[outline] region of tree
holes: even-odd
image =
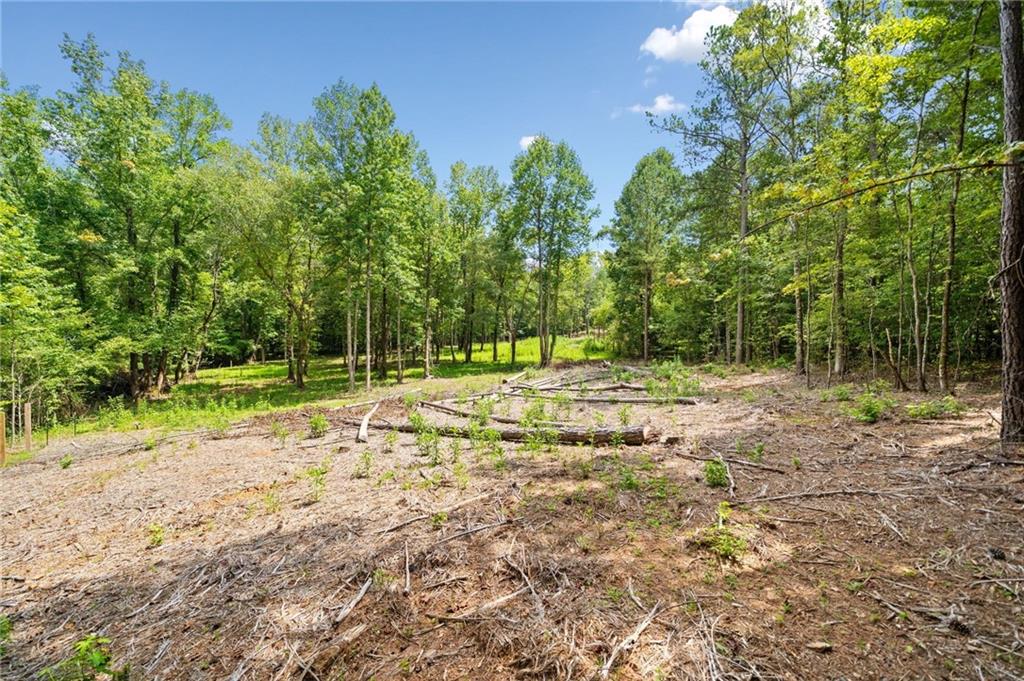
[[[748,14],[742,14],[733,26],[713,27],[706,40],[708,54],[701,64],[709,89],[703,93],[704,104],[693,109],[688,121],[674,114],[658,124],[661,129],[678,134],[699,153],[710,154],[710,161],[728,170],[733,176],[738,226],[737,272],[735,285],[736,323],[734,360],[738,365],[746,362],[747,292],[747,245],[753,172],[751,161],[764,141],[764,129],[760,117],[766,105],[770,80],[767,70],[743,58],[753,47],[751,32],[746,25]]]
[[[593,197],[592,183],[583,171],[576,154],[565,142],[553,143],[545,136],[539,136],[513,160],[511,194],[520,237],[532,250],[534,275],[537,282],[537,333],[540,345],[540,366],[545,367],[550,364],[558,331],[551,322],[557,318],[557,304],[562,278],[562,269],[566,261],[578,255],[585,249],[590,237],[589,223],[598,213],[589,204]]]
[[[462,307],[462,332],[460,340],[466,363],[471,361],[477,310],[478,290],[481,284],[481,262],[483,258],[484,237],[493,228],[504,191],[495,169],[491,167],[468,167],[460,161],[452,166],[447,188],[450,217],[455,227],[460,248],[460,271]]]
[[[636,306],[630,304],[638,296],[641,321],[640,339],[641,356],[646,362],[650,357],[650,327],[655,283],[664,276],[666,252],[669,238],[674,232],[681,218],[683,178],[668,150],[660,148],[640,159],[615,206],[616,214],[605,234],[610,240],[614,253],[609,274],[618,291],[617,300],[621,303],[617,308],[617,322],[620,332],[624,333],[628,347],[634,348],[636,337],[632,332]]]
[[[1003,382],[1001,440],[1008,444],[1024,443],[1024,266],[1024,168],[1021,164],[1024,159],[1024,44],[1021,1],[1013,0],[1000,0],[999,21],[1000,25],[1003,83],[1003,132],[1011,163],[1003,167],[999,282],[1002,304],[1002,366]]]

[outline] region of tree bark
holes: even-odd
[[[956,249],[957,207],[961,184],[961,173],[955,170],[952,180],[953,184],[949,206],[949,224],[947,232],[947,257],[943,280],[943,291],[938,358],[938,378],[941,391],[953,394],[953,387],[950,382],[948,370],[948,361],[952,291],[953,287]],[[964,82],[960,102],[956,148],[956,152],[958,159],[964,149],[973,61],[976,49],[976,39],[980,22],[986,3],[982,2],[979,7],[973,26],[971,39],[963,75]]]
[[[745,353],[745,342],[746,308],[745,304],[747,268],[746,260],[747,250],[745,239],[748,232],[749,208],[749,191],[748,160],[749,142],[745,132],[740,138],[739,163],[740,185],[739,190],[739,268],[737,283],[736,329],[735,338],[734,363],[739,364],[744,364],[746,360]]]
[[[1003,167],[1003,191],[1001,217],[1000,264],[999,278],[1002,304],[1002,356],[1003,390],[1001,424],[1001,441],[1006,444],[1024,443],[1024,263],[1024,168],[1020,164],[1024,155],[1018,150],[1011,156],[1018,164]],[[1022,6],[1020,0],[1000,0],[1000,24],[1004,105],[1003,120],[1005,144],[1009,145],[1024,143],[1024,44],[1022,24]]]

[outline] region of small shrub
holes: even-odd
[[[618,489],[625,491],[634,491],[640,488],[641,482],[636,473],[630,466],[622,465],[619,470]]]
[[[353,477],[358,479],[369,478],[372,471],[373,463],[373,453],[370,449],[366,449],[360,454],[353,472]]]
[[[856,405],[849,410],[849,414],[858,421],[865,423],[875,423],[894,405],[893,401],[882,396],[866,391],[859,396],[856,401]]]
[[[727,371],[723,366],[709,362],[702,367],[705,372],[721,379],[727,378]]]
[[[763,442],[759,442],[750,450],[744,452],[740,449],[739,442],[737,444],[737,453],[743,453],[746,457],[749,460],[756,463],[761,463],[763,459],[765,446]]]
[[[403,396],[403,401],[407,409],[412,409],[420,401],[420,397],[418,393],[408,393]]]
[[[384,441],[384,449],[387,454],[393,451],[398,441],[399,433],[395,430],[390,430],[385,434]]]
[[[5,649],[8,642],[11,640],[13,627],[9,618],[5,615],[0,615],[0,660],[7,654]]]
[[[309,425],[309,432],[310,438],[319,438],[324,436],[327,432],[329,428],[329,422],[323,413],[317,412],[310,418]]]
[[[464,462],[458,460],[453,466],[452,472],[458,489],[463,490],[468,487],[469,479],[469,474],[468,469]]]
[[[276,490],[276,483],[264,495],[262,501],[264,509],[267,513],[275,513],[281,510],[281,502]]]
[[[627,426],[630,424],[632,415],[632,407],[628,404],[618,408],[617,414],[619,421],[622,426]]]
[[[151,524],[148,528],[148,541],[150,546],[155,548],[160,546],[164,543],[165,535],[165,530],[161,524]]]
[[[61,469],[66,469],[70,467],[73,462],[73,457],[69,454],[65,454],[59,461],[59,465]]]
[[[490,419],[493,410],[494,402],[491,398],[484,398],[476,402],[474,406],[474,419],[480,427],[486,427]]]
[[[935,400],[923,402],[906,406],[907,413],[911,418],[920,419],[931,419],[940,418],[946,416],[960,416],[965,409],[964,405],[952,396],[948,395],[940,400]]]
[[[317,502],[322,498],[326,483],[326,476],[329,471],[329,460],[325,458],[320,465],[311,467],[305,471],[305,476],[310,480],[310,496],[311,502]]]
[[[149,451],[155,449],[157,445],[157,439],[155,435],[149,435],[144,439],[143,444],[144,450]]]
[[[431,524],[434,529],[441,529],[448,520],[448,516],[447,512],[442,511],[435,513],[431,516]]]
[[[703,469],[704,477],[706,484],[710,487],[728,487],[728,473],[724,462],[719,459],[705,462]]]
[[[90,635],[74,644],[74,655],[54,666],[43,669],[39,676],[45,681],[100,681],[129,681],[129,666],[118,669],[114,667],[112,654],[109,649],[110,639],[93,634]]]
[[[275,421],[271,424],[270,428],[272,436],[277,440],[280,447],[285,445],[290,434],[289,429],[279,422]]]
[[[837,402],[849,402],[852,398],[852,394],[849,386],[843,385],[838,385],[834,389],[822,391],[821,396],[821,401],[826,402],[834,401]]]
[[[737,560],[747,548],[747,542],[730,528],[726,527],[712,527],[701,530],[693,539],[695,544],[727,560]]]

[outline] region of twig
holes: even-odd
[[[344,606],[341,609],[335,616],[333,621],[337,624],[344,620],[360,602],[366,594],[372,583],[373,579],[371,574],[365,581],[360,590],[352,600]]]
[[[448,513],[470,504],[474,502],[491,496],[492,492],[488,492],[449,506],[441,509],[434,513]],[[431,514],[421,514],[377,532],[377,534],[385,534],[396,530],[418,521],[431,517]]]
[[[637,626],[632,632],[615,646],[599,672],[599,677],[607,680],[618,656],[634,647],[642,634],[659,614],[662,602],[658,601],[648,614]]]
[[[408,597],[411,593],[411,579],[409,563],[409,558],[408,543],[407,540],[404,544],[405,564],[405,586],[402,593]]]

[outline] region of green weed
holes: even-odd
[[[725,463],[719,459],[705,462],[703,469],[705,483],[710,487],[727,487],[729,483],[728,478],[728,474]]]
[[[325,415],[318,411],[317,413],[313,414],[309,422],[309,432],[310,438],[321,438],[326,434],[329,428],[329,423]]]

